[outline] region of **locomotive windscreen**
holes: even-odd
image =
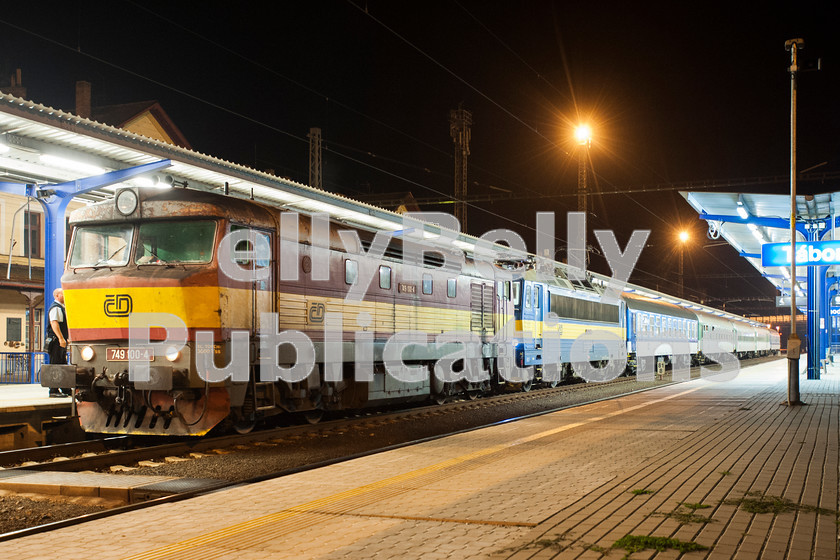
[[[70,266],[74,268],[104,266],[122,266],[127,264],[129,256],[128,248],[131,244],[134,226],[126,224],[113,224],[109,225],[89,226],[77,228],[70,259]]]
[[[138,264],[157,263],[206,263],[212,259],[216,225],[214,221],[204,220],[195,221],[159,221],[147,222],[140,224],[135,259]]]

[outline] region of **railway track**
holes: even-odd
[[[117,436],[85,441],[0,452],[0,467],[7,469],[24,469],[32,471],[59,471],[63,472],[104,470],[117,465],[128,465],[142,461],[151,461],[171,456],[185,456],[203,453],[214,450],[254,444],[282,438],[292,438],[312,433],[333,433],[357,425],[372,426],[415,418],[423,418],[505,405],[518,402],[539,400],[554,394],[582,391],[593,386],[582,383],[578,383],[526,392],[513,392],[481,397],[476,399],[462,399],[440,404],[426,405],[397,410],[381,410],[356,413],[345,417],[313,424],[305,424],[265,429],[242,435],[235,434],[195,438],[186,438],[160,443],[163,438],[134,436]],[[634,383],[634,378],[620,378],[598,386]]]

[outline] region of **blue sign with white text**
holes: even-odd
[[[829,241],[797,242],[796,247],[796,266],[802,266],[835,265],[840,263],[840,241],[836,240]],[[761,260],[762,266],[791,266],[790,254],[791,250],[791,243],[770,243],[762,245]]]

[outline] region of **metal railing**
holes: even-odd
[[[0,383],[7,384],[40,383],[40,366],[45,363],[49,363],[49,357],[47,353],[43,352],[0,352]]]

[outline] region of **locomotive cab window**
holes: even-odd
[[[213,220],[196,220],[194,221],[157,221],[142,223],[139,228],[137,246],[135,256],[136,264],[207,263],[212,259],[216,224]]]
[[[131,244],[134,230],[133,226],[125,224],[118,225],[84,226],[76,229],[70,255],[70,267],[123,266],[127,264],[130,253],[129,249]]]
[[[270,236],[265,233],[251,229],[245,226],[232,224],[230,230],[232,232],[244,230],[249,232],[249,239],[242,239],[237,242],[233,249],[233,259],[236,264],[240,266],[262,268],[269,266],[271,259],[271,249]]]

